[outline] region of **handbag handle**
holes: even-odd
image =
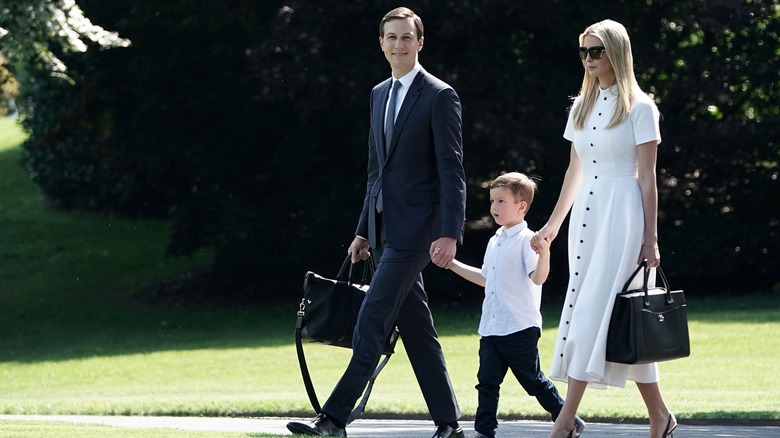
[[[650,269],[647,265],[647,261],[645,258],[638,266],[626,282],[621,293],[621,294],[626,294],[632,292],[628,290],[630,284],[638,273],[640,269],[644,268],[642,289],[644,293],[644,307],[650,307],[648,285]],[[666,291],[666,303],[669,304],[675,303],[666,277],[663,271],[659,265],[656,269],[660,276],[664,287]]]

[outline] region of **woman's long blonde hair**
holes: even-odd
[[[614,71],[618,93],[617,106],[607,128],[611,128],[626,119],[637,92],[641,92],[634,73],[631,45],[627,31],[623,25],[613,20],[604,20],[591,25],[579,36],[580,45],[584,46],[585,37],[591,35],[600,39],[605,48],[605,52]],[[575,101],[571,109],[574,123],[576,129],[582,129],[594,105],[599,94],[599,83],[597,78],[591,77],[585,67],[584,76],[580,92],[581,99]],[[582,66],[586,66],[585,60]]]

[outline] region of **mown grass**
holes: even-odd
[[[133,298],[145,283],[208,263],[211,254],[202,253],[191,259],[171,259],[164,256],[168,230],[165,222],[124,220],[77,212],[61,212],[50,207],[18,165],[21,153],[17,146],[24,136],[9,119],[0,120],[0,313],[0,414],[186,415],[199,416],[308,416],[312,414],[301,381],[292,340],[295,306],[263,305],[235,307],[181,306],[151,306]],[[780,295],[767,293],[740,297],[708,297],[684,285],[676,285],[690,290],[689,303],[692,357],[660,364],[664,396],[679,418],[689,420],[749,420],[780,421],[780,382],[775,373],[780,357]],[[479,306],[477,300],[457,306],[432,304],[452,378],[462,410],[468,417],[475,413]],[[426,409],[402,346],[378,380],[368,407],[368,416],[426,417]],[[632,384],[627,389],[591,390],[586,395],[580,414],[586,418],[613,421],[640,421],[647,416],[640,398]],[[345,368],[348,350],[308,345],[307,352],[315,385],[323,400]],[[509,375],[502,389],[500,409],[502,418],[548,418],[537,404]],[[545,330],[539,346],[543,370],[549,370],[557,324],[559,305],[545,305]],[[557,385],[565,394],[566,384]]]
[[[274,437],[279,435],[259,433],[252,433],[201,431],[192,431],[156,428],[126,428],[89,424],[79,424],[63,422],[37,421],[20,420],[16,421],[8,421],[0,420],[0,438],[38,438],[42,436],[61,437],[77,436],[81,438],[117,438],[134,437],[157,438],[219,438],[242,437],[261,438]]]

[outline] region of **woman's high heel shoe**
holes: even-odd
[[[678,427],[678,423],[676,419],[672,413],[670,413],[669,416],[667,425],[663,435],[664,438],[668,437],[673,438],[673,434],[674,430]]]
[[[571,430],[567,436],[567,438],[577,438],[581,435],[585,428],[585,423],[580,417],[576,416],[575,417],[574,424],[574,428]]]

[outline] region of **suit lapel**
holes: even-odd
[[[420,96],[424,81],[423,80],[425,72],[422,68],[412,83],[403,101],[402,105],[396,118],[393,134],[390,146],[388,149],[387,158],[392,154],[396,146],[398,138],[403,129],[403,128],[412,109]],[[384,94],[389,94],[390,85],[387,86],[388,91]]]
[[[389,78],[379,94],[379,98],[375,103],[372,126],[373,126],[375,142],[376,142],[377,153],[380,158],[381,165],[384,166],[387,156],[385,142],[384,140],[385,112],[392,82]]]

